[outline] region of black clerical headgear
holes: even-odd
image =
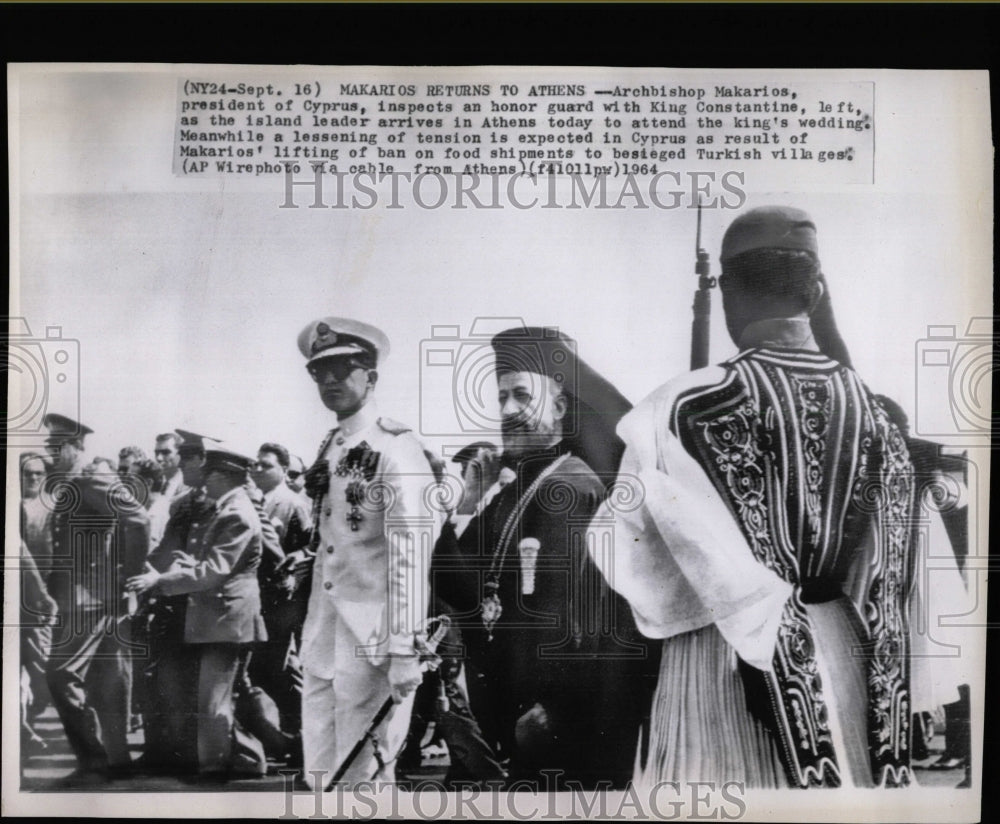
[[[549,377],[561,386],[567,398],[567,413],[563,420],[563,438],[573,453],[585,461],[607,485],[614,479],[624,446],[614,431],[621,417],[631,409],[631,404],[614,386],[579,357],[575,340],[551,327],[516,327],[499,333],[491,340],[495,355],[497,376],[511,372],[528,372]]]

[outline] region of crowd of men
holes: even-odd
[[[298,769],[303,788],[395,780],[432,721],[450,756],[448,786],[491,783],[551,790],[552,776],[588,788],[666,781],[744,781],[748,787],[901,786],[912,780],[914,698],[919,668],[910,664],[919,527],[929,520],[915,441],[904,431],[898,407],[873,395],[854,370],[835,325],[811,219],[797,209],[763,207],[734,220],[723,241],[721,286],[727,326],[740,354],[667,383],[635,407],[579,356],[573,338],[549,328],[512,328],[493,337],[502,451],[486,441],[468,445],[452,457],[455,473],[406,426],[380,414],[375,398],[379,366],[390,352],[387,335],[366,323],[330,316],[308,324],[297,341],[322,403],[337,419],[309,468],[279,443],[265,443],[251,456],[209,436],[179,429],[156,437],[152,460],[137,445],[121,448],[118,461],[85,457],[86,426],[58,414],[47,415],[47,453],[21,457],[23,558],[22,727],[24,746],[39,746],[32,719],[51,701],[78,762],[67,786],[96,786],[140,771],[190,775],[192,781],[219,783],[280,765]],[[938,694],[956,701],[968,674],[934,672]],[[132,761],[126,735],[141,725],[143,756]],[[448,496],[445,474],[458,475],[461,494]]]

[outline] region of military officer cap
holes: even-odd
[[[203,470],[205,474],[212,471],[221,471],[231,473],[241,473],[249,471],[255,459],[231,447],[217,441],[213,444],[206,444],[205,449],[205,464]]]
[[[389,341],[385,334],[374,326],[351,319],[335,317],[324,317],[307,325],[298,336],[298,347],[307,361],[307,366],[322,359],[333,357],[351,357],[360,364],[369,368],[375,368],[389,354]]]
[[[816,227],[809,215],[800,209],[783,206],[765,206],[749,210],[738,217],[731,223],[723,238],[720,259],[724,262],[744,252],[759,249],[778,249],[808,252],[818,257],[818,251]]]
[[[222,443],[220,439],[202,435],[182,429],[174,429],[175,432],[181,439],[177,446],[178,453],[183,455],[186,454],[205,454],[207,448],[212,444]]]
[[[48,413],[43,419],[43,424],[49,431],[47,443],[56,444],[75,439],[81,439],[85,436],[94,433],[92,429],[66,416],[55,413]]]

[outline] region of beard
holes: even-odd
[[[512,418],[501,421],[501,435],[505,454],[509,454],[515,457],[526,452],[547,447],[559,439],[559,432],[557,427],[553,424],[543,420],[526,420],[518,418]]]

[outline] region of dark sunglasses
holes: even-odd
[[[332,359],[328,361],[322,361],[308,366],[308,370],[313,379],[318,383],[330,377],[338,381],[344,381],[355,369],[367,369],[367,367],[352,360],[336,360]]]

